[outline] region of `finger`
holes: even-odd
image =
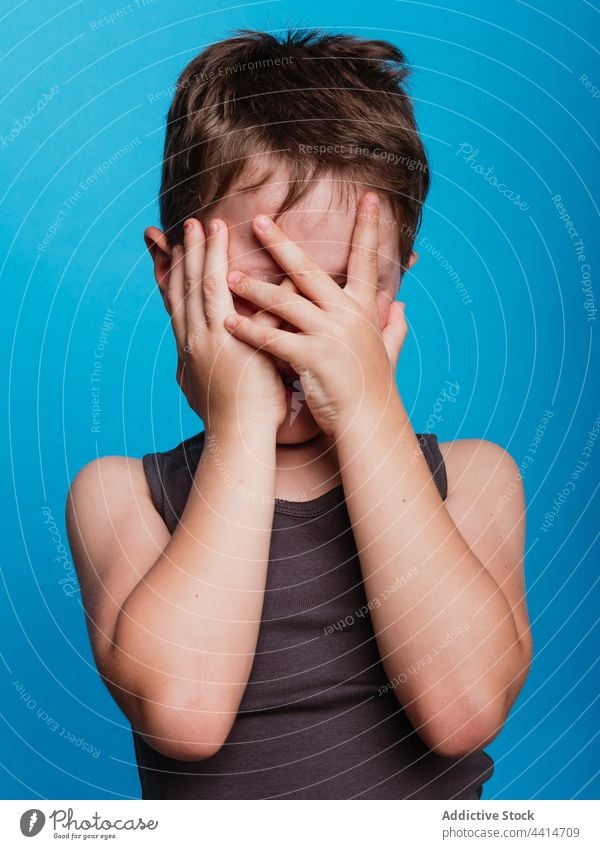
[[[295,294],[301,294],[300,291],[289,277],[285,276],[280,283],[280,287],[289,291]]]
[[[322,307],[340,303],[340,288],[327,273],[320,269],[316,263],[305,254],[299,246],[287,238],[280,228],[270,219],[266,216],[261,215],[253,220],[253,229],[260,241],[273,257],[281,268],[285,270],[302,294]]]
[[[247,318],[264,326],[279,327],[280,320],[278,316],[271,312],[264,310],[259,310]],[[300,294],[294,283],[288,278],[288,277],[284,277],[280,285],[283,288],[296,293],[296,294]]]
[[[239,313],[241,317],[246,317],[254,321],[266,325],[264,326],[278,327],[280,322],[279,318],[272,313],[267,312],[256,307],[248,300],[234,292],[228,284],[228,287],[232,295],[235,310]],[[240,308],[243,304],[243,310],[250,310],[249,314],[246,312],[240,312]]]
[[[347,283],[344,291],[357,301],[364,304],[373,301],[377,292],[378,272],[379,218],[379,197],[373,192],[368,192],[361,199],[359,203],[348,264]]]
[[[234,308],[233,298],[227,284],[229,231],[225,222],[219,219],[213,219],[208,225],[208,235],[203,273],[203,298],[205,319],[208,325],[222,326],[223,320]]]
[[[204,264],[205,250],[205,241],[204,232],[201,224],[196,218],[189,218],[184,223],[184,244],[185,254],[183,262],[183,279],[185,299],[186,335],[188,342],[192,337],[206,329],[202,292],[202,272]]]
[[[263,325],[253,321],[251,317],[243,318],[236,314],[228,315],[225,321],[225,328],[237,338],[253,346],[259,350],[263,350],[288,362],[294,367],[294,362],[299,352],[299,343],[298,334]]]
[[[259,310],[250,316],[247,316],[247,319],[264,326],[275,327],[279,327],[279,319],[275,314],[264,310]]]
[[[279,285],[259,280],[239,272],[233,272],[228,275],[228,282],[232,290],[264,310],[274,314],[294,325],[300,330],[306,332],[324,332],[328,321],[324,313],[316,304],[299,294],[293,293]]]
[[[171,322],[178,349],[182,350],[185,344],[186,328],[183,274],[183,247],[180,245],[175,245],[172,251],[168,285],[167,292],[167,301],[171,318]]]

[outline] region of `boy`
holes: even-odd
[[[434,434],[414,434],[395,382],[396,363],[407,331],[402,304],[394,301],[401,276],[415,259],[412,248],[428,186],[428,167],[405,86],[405,59],[393,45],[346,36],[290,33],[280,41],[264,33],[245,32],[204,50],[182,73],[168,118],[160,201],[162,230],[150,226],[144,233],[162,298],[171,318],[178,354],[177,380],[205,429],[169,451],[133,458],[107,457],[88,464],[73,481],[66,513],[98,670],[132,725],[144,798],[479,798],[494,765],[482,748],[498,734],[527,676],[532,650],[523,579],[524,501],[521,485],[499,513],[493,505],[518,475],[510,454],[494,443],[470,438],[439,444]]]

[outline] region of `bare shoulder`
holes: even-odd
[[[112,644],[115,625],[124,601],[151,567],[170,539],[170,533],[153,504],[141,459],[119,456],[107,456],[95,460],[84,466],[74,479],[69,490],[66,507],[66,523],[69,542],[80,585],[82,600],[87,619],[92,647],[101,674],[107,671],[104,662]]]
[[[66,526],[80,579],[88,577],[85,573],[92,563],[100,566],[102,559],[96,549],[109,545],[119,529],[126,530],[123,526],[135,511],[149,512],[151,505],[151,496],[140,459],[123,456],[107,456],[90,461],[78,473],[72,482],[67,496],[66,513]]]
[[[494,578],[512,607],[518,632],[527,654],[531,655],[532,647],[525,593],[524,562],[525,556],[526,508],[524,488],[519,468],[511,454],[499,444],[484,439],[459,439],[439,443],[446,470],[448,490],[445,506],[460,533],[481,562]]]
[[[107,495],[113,498],[125,498],[136,492],[143,497],[150,495],[141,459],[115,455],[98,458],[86,464],[77,474],[73,480],[69,492],[69,502],[73,499],[102,497]]]
[[[80,579],[88,579],[88,573],[92,568],[97,577],[102,577],[101,572],[116,561],[135,559],[135,545],[140,542],[146,549],[149,540],[154,540],[153,549],[164,544],[170,535],[152,502],[151,495],[141,459],[122,456],[106,456],[92,461],[83,467],[73,480],[67,497],[66,520],[68,534]]]
[[[448,490],[445,506],[463,534],[471,544],[482,538],[492,542],[502,539],[505,552],[515,559],[522,555],[525,531],[525,499],[522,479],[518,466],[509,452],[497,443],[482,439],[459,439],[439,443],[446,470]]]
[[[490,440],[469,438],[448,441],[439,443],[446,470],[448,483],[448,501],[467,504],[476,501],[493,509],[498,508],[501,513],[506,506],[510,512],[518,509],[517,505],[523,504],[524,491],[520,471],[512,455],[500,445]]]

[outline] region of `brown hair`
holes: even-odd
[[[388,195],[399,230],[402,270],[407,267],[429,185],[429,170],[425,150],[418,134],[412,104],[404,86],[408,71],[403,53],[388,42],[340,34],[332,35],[315,31],[289,31],[280,39],[266,33],[242,29],[233,37],[210,45],[188,64],[179,77],[168,114],[159,204],[162,227],[171,246],[183,241],[182,224],[187,217],[206,215],[207,208],[225,195],[242,173],[259,177],[252,187],[264,184],[270,177],[269,169],[261,174],[261,167],[273,160],[286,164],[290,175],[290,188],[279,211],[288,210],[323,174],[331,174],[354,185],[360,182]]]

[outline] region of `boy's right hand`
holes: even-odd
[[[284,385],[276,369],[272,355],[258,350],[228,333],[223,324],[225,316],[235,310],[233,298],[227,283],[228,263],[228,228],[222,220],[214,219],[217,229],[206,237],[201,222],[191,217],[184,224],[184,245],[173,246],[167,298],[178,351],[177,379],[191,407],[203,420],[207,431],[234,425],[242,428],[245,421],[257,421],[280,426],[285,419],[287,407]],[[270,313],[264,312],[254,319],[273,326],[278,319]]]

